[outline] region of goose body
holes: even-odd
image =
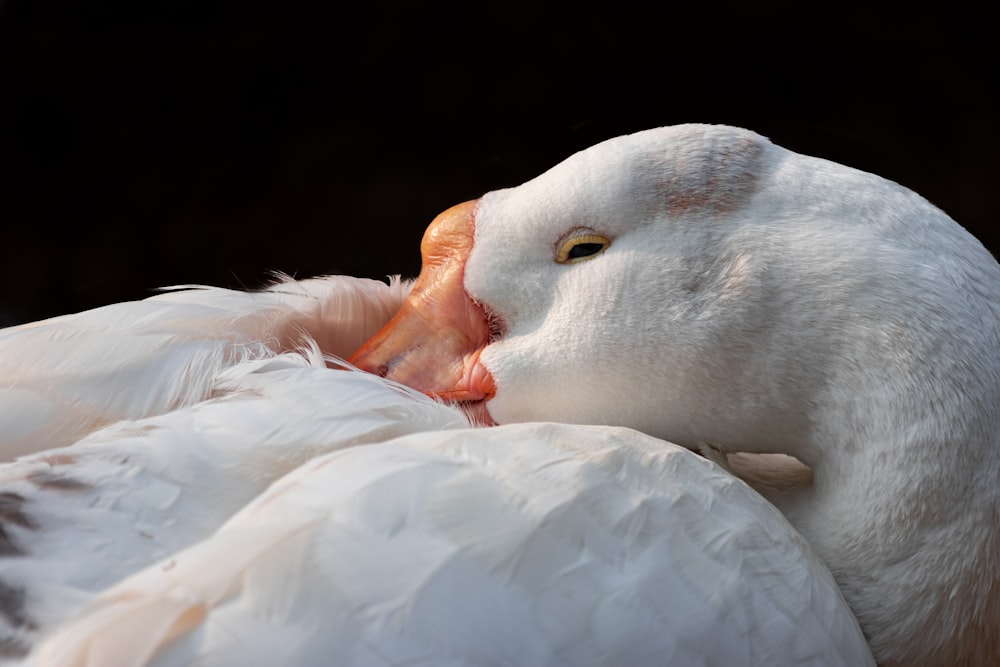
[[[275,480],[317,454],[344,446],[377,441],[405,433],[466,423],[461,416],[432,403],[413,413],[408,399],[359,374],[315,372],[327,366],[317,348],[320,339],[330,353],[344,355],[379,328],[398,307],[407,286],[333,276],[324,280],[285,281],[257,294],[207,288],[171,292],[144,301],[125,303],[0,331],[0,447],[5,459],[34,452],[0,467],[0,658],[22,655],[40,634],[64,620],[86,599],[122,577],[208,535]],[[294,415],[314,415],[312,422],[294,421]],[[284,429],[271,427],[279,417],[287,423]]]
[[[520,187],[494,192],[444,212],[424,234],[422,274],[393,322],[351,358],[359,366],[446,399],[464,401],[481,421],[503,424],[537,420],[626,426],[726,460],[749,453],[789,454],[812,468],[813,482],[772,498],[830,568],[882,665],[991,665],[1000,663],[1000,316],[1000,267],[987,250],[949,217],[910,190],[873,175],[783,149],[749,131],[721,126],[683,125],[619,137],[588,148]]]
[[[279,285],[253,295],[205,288],[183,291],[3,331],[4,392],[22,401],[6,403],[7,451],[23,456],[0,467],[0,663],[44,666],[324,664],[683,664],[688,665],[873,664],[866,642],[829,572],[780,513],[739,480],[689,451],[628,429],[545,424],[470,429],[466,413],[371,374],[333,369],[326,353],[345,356],[387,321],[406,295],[406,285],[334,278]]]
[[[90,597],[129,575],[211,536],[222,524],[267,489],[270,484],[316,456],[341,448],[379,442],[408,433],[468,426],[460,412],[404,392],[364,374],[330,371],[319,359],[288,353],[235,365],[217,379],[214,399],[152,417],[109,425],[72,445],[21,458],[0,468],[4,548],[0,563],[0,608],[0,630],[10,658],[29,648],[37,637],[70,618]],[[133,661],[95,664],[140,664]]]
[[[432,431],[320,456],[280,480],[208,538],[111,587],[39,649],[32,665],[233,665],[497,665],[510,664],[579,665],[856,665],[873,664],[867,647],[831,576],[779,513],[745,485],[691,453],[630,430],[549,424],[522,424],[492,429]]]

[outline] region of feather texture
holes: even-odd
[[[867,647],[830,575],[779,513],[742,483],[689,452],[626,429],[531,424],[485,429],[419,433],[371,447],[356,447],[320,456],[282,479],[208,539],[166,559],[103,593],[83,615],[45,643],[33,664],[66,667],[136,665],[348,664],[353,665],[654,665],[871,665]]]
[[[0,331],[0,456],[13,460],[0,466],[0,658],[37,666],[226,665],[268,664],[503,665],[513,664],[864,665],[874,662],[858,622],[814,547],[826,557],[882,656],[905,657],[916,637],[941,655],[959,645],[947,632],[921,633],[872,608],[901,609],[914,598],[892,571],[868,591],[870,518],[904,542],[923,543],[912,522],[883,520],[886,494],[837,494],[835,482],[867,480],[896,441],[884,437],[870,452],[871,410],[921,431],[911,379],[879,364],[887,350],[910,371],[926,370],[908,349],[854,328],[880,319],[910,261],[896,261],[890,279],[863,281],[840,244],[863,243],[867,258],[895,255],[906,235],[889,214],[924,216],[916,238],[939,225],[952,248],[969,249],[965,237],[921,199],[873,177],[789,153],[744,130],[687,125],[606,142],[525,185],[466,205],[465,252],[453,282],[479,323],[485,347],[453,361],[420,347],[429,363],[455,364],[458,379],[482,390],[472,415],[519,424],[471,429],[466,414],[380,377],[338,368],[398,310],[409,285],[340,278],[282,282],[257,294],[200,287]],[[979,297],[963,291],[964,269],[949,266],[942,284],[965,299],[948,299],[954,317],[919,326],[926,302],[908,300],[894,332],[920,344],[942,340],[982,341],[966,311]],[[630,426],[710,452],[719,463],[747,473],[813,541],[809,544],[774,507],[729,472],[685,449],[626,428],[538,423],[542,419]],[[584,232],[601,241],[602,251],[569,266],[551,256],[559,240]],[[993,620],[964,602],[945,617],[976,632]],[[816,478],[790,458],[746,458],[741,452],[787,451],[815,467]],[[933,592],[953,581],[925,567],[920,584]],[[888,381],[914,405],[885,402]],[[906,484],[904,458],[883,479]],[[967,659],[993,651],[989,639],[971,645]],[[857,411],[843,409],[864,390],[872,397]],[[971,559],[948,559],[961,569],[990,551],[977,547]],[[982,458],[966,457],[986,478],[995,479]],[[834,453],[861,453],[844,466]],[[813,330],[819,320],[846,327]]]
[[[389,284],[345,277],[329,277],[295,282],[287,279],[259,292],[240,292],[216,288],[188,286],[138,302],[119,304],[0,331],[0,444],[0,457],[9,458],[69,444],[106,424],[160,414],[209,398],[224,370],[241,361],[263,357],[315,343],[327,354],[347,356],[395,314],[410,285],[395,279]]]
[[[24,591],[14,614],[0,614],[0,632],[12,646],[29,646],[38,629],[55,627],[90,594],[151,563],[212,534],[225,521],[277,479],[313,457],[345,447],[382,441],[405,433],[468,426],[462,413],[366,374],[329,369],[293,352],[266,359],[244,362],[222,373],[214,389],[221,396],[156,417],[117,423],[96,432],[72,446],[40,453],[0,467],[0,496],[16,502],[22,522],[3,521],[9,552],[0,561],[0,588]]]

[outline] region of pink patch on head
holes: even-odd
[[[724,214],[736,210],[747,202],[754,192],[761,167],[760,163],[766,140],[737,131],[719,137],[716,130],[709,139],[704,128],[689,128],[690,139],[672,142],[673,148],[657,160],[654,169],[659,170],[658,187],[662,194],[666,212],[672,216],[696,213]]]

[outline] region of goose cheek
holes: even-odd
[[[493,378],[479,360],[480,353],[490,343],[490,322],[482,307],[470,298],[464,287],[465,264],[473,246],[475,202],[466,202],[440,214],[426,231],[421,245],[422,269],[413,289],[397,315],[377,334],[352,355],[349,361],[359,368],[405,384],[432,396],[453,401],[480,402],[491,399],[495,392]],[[480,423],[490,416],[482,404],[474,418]]]

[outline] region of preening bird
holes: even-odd
[[[540,420],[625,426],[705,452],[790,454],[813,469],[813,484],[773,499],[833,573],[881,665],[1000,665],[1000,266],[983,246],[950,218],[912,191],[879,177],[786,150],[747,130],[686,124],[619,137],[582,151],[535,179],[445,211],[425,233],[423,274],[392,324],[352,358],[361,367],[441,397],[466,401],[483,421],[506,423]]]
[[[207,288],[178,292],[6,331],[0,336],[11,401],[5,403],[9,450],[36,451],[0,468],[2,658],[25,663],[31,665],[86,665],[541,664],[863,664],[872,662],[862,634],[827,569],[779,512],[739,481],[690,452],[627,429],[544,424],[471,429],[465,413],[371,374],[330,368],[336,361],[318,350],[344,356],[384,325],[406,294],[406,284],[330,278],[280,285],[254,295]]]
[[[413,289],[341,278],[283,284],[259,294],[190,289],[0,333],[0,382],[12,425],[4,452],[29,455],[0,469],[0,617],[7,624],[1,650],[34,665],[455,664],[872,664],[922,664],[994,664],[1000,656],[996,505],[1000,314],[1000,267],[977,241],[918,195],[875,176],[790,152],[745,129],[690,124],[619,137],[585,150],[528,183],[448,210],[430,226],[423,242],[424,267]],[[337,368],[344,357],[370,374]],[[747,476],[770,502],[729,473]]]

